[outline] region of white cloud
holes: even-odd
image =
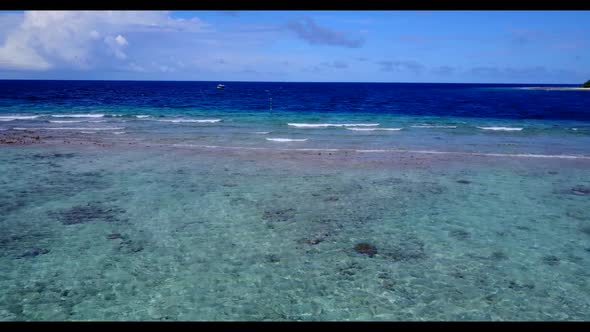
[[[123,52],[123,48],[128,45],[128,43],[126,39],[122,36],[121,35],[117,35],[116,37],[109,36],[105,37],[104,42],[109,48],[112,54],[117,58],[121,60],[123,60],[127,59],[127,55]]]
[[[129,46],[127,39],[122,35],[131,32],[160,31],[200,31],[208,25],[196,18],[188,20],[172,18],[169,12],[153,11],[27,11],[22,17],[21,23],[6,33],[4,43],[0,45],[0,68],[42,70],[60,65],[81,68],[87,68],[104,56],[113,56],[118,59],[123,60],[127,59],[127,55],[122,48]]]
[[[99,32],[95,30],[92,30],[90,33],[90,35],[91,39],[96,40],[100,39],[101,36]]]
[[[134,62],[131,62],[128,67],[131,71],[140,72],[146,72],[146,69],[142,66],[141,66]]]
[[[53,67],[46,60],[41,57],[33,50],[29,48],[19,46],[18,43],[11,42],[0,49],[0,68],[13,69],[20,69],[43,70]]]
[[[119,45],[124,46],[128,45],[128,43],[126,39],[122,36],[121,35],[117,35],[117,38],[116,36],[115,40]]]

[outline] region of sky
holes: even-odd
[[[587,26],[590,21],[590,11],[112,11],[0,11],[0,79],[154,80],[316,82],[388,82],[580,84],[590,79],[590,36]]]

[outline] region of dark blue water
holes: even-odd
[[[224,90],[215,89],[218,82],[75,81],[50,81],[2,80],[0,84],[0,112],[26,111],[31,112],[74,107],[93,107],[115,108],[119,107],[175,109],[179,112],[190,109],[224,111],[269,111],[271,104],[273,112],[362,113],[422,116],[445,116],[515,119],[567,120],[590,121],[590,94],[586,91],[552,91],[514,88],[530,87],[532,85],[470,84],[347,83],[306,83],[228,82]],[[565,88],[573,85],[560,85]]]

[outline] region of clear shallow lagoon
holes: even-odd
[[[491,109],[502,99],[533,108],[556,107],[562,118],[519,118],[519,107],[512,107],[512,117],[460,116],[449,111],[434,115],[387,112],[372,112],[356,108],[336,113],[322,110],[322,103],[308,98],[308,86],[288,85],[292,98],[303,105],[300,111],[281,110],[273,98],[273,113],[261,107],[233,108],[242,97],[246,106],[254,102],[233,91],[215,110],[192,104],[185,87],[172,94],[168,83],[161,83],[170,97],[151,105],[136,97],[136,105],[127,99],[140,88],[130,83],[101,106],[91,104],[105,98],[102,83],[70,83],[66,92],[48,82],[45,90],[31,90],[28,82],[21,89],[32,100],[16,102],[17,92],[1,97],[0,152],[0,320],[589,320],[590,304],[590,128],[585,117],[590,96],[586,91],[546,91],[463,86],[415,100],[414,109],[430,109],[476,93],[480,101],[473,109]],[[388,100],[398,87],[366,93],[364,104]],[[316,92],[320,101],[340,90],[333,88]],[[237,89],[226,83],[227,90],[206,92],[212,96]],[[55,97],[47,98],[47,88],[66,103],[58,106]],[[308,139],[304,141],[270,141],[266,138]],[[181,111],[168,106],[184,103],[190,105]],[[88,93],[84,100],[78,99],[71,91]],[[349,129],[398,128],[402,130],[353,130]],[[521,128],[513,131],[477,128]],[[298,128],[287,123],[317,125]],[[206,83],[194,83],[203,91]]]

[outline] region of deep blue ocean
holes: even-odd
[[[178,144],[248,147],[376,149],[427,149],[484,153],[590,154],[590,93],[565,86],[474,84],[332,83],[192,82],[69,81],[0,81],[0,130],[39,130],[62,134],[105,135]],[[225,83],[225,89],[217,89],[217,83]]]
[[[134,81],[52,81],[2,80],[0,84],[0,112],[18,111],[33,112],[52,111],[56,109],[78,108],[101,109],[118,112],[118,107],[151,109],[162,115],[194,111],[239,111],[268,112],[272,103],[272,112],[331,113],[366,113],[396,115],[473,117],[511,119],[542,119],[590,121],[590,103],[587,91],[556,91],[516,89],[530,87],[575,87],[575,85],[471,84],[385,83],[289,83],[267,82],[178,82]],[[226,83],[226,88],[222,90],[215,89],[218,83]]]

